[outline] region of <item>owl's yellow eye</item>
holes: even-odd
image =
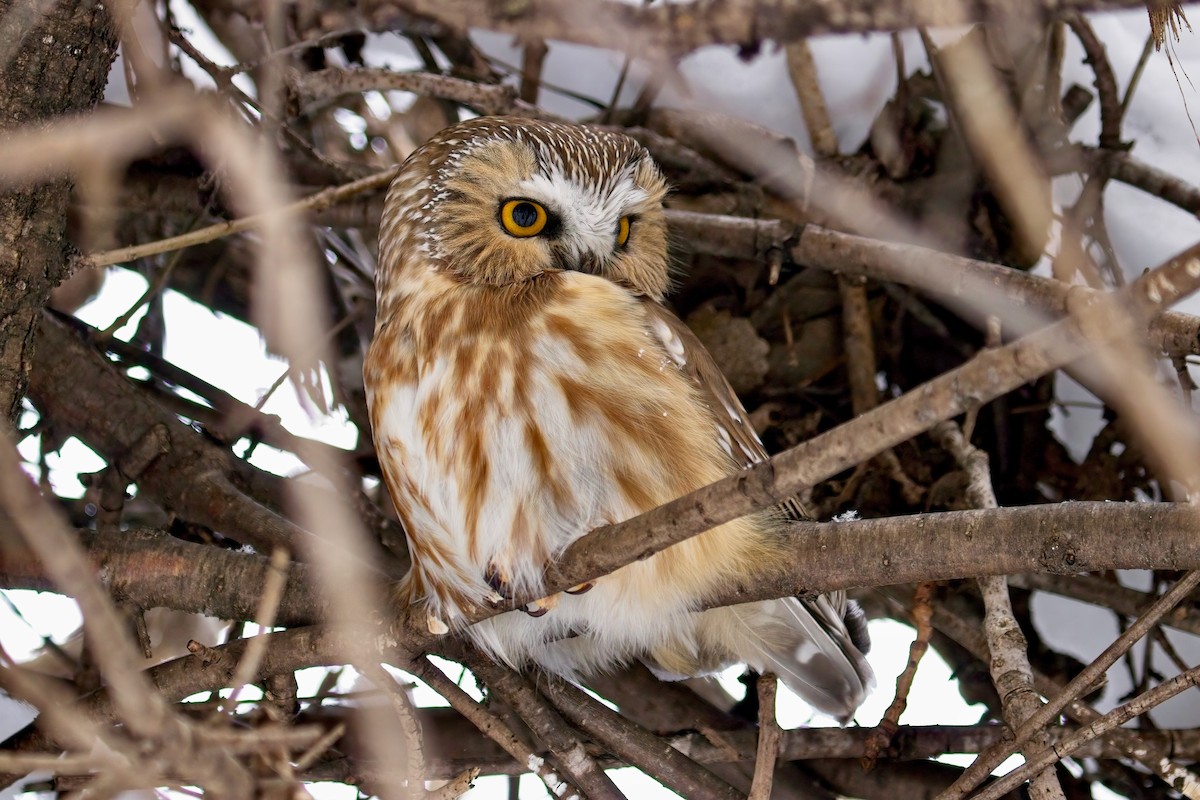
[[[511,199],[504,202],[500,210],[500,218],[505,231],[511,235],[520,238],[532,237],[542,232],[545,228],[549,217],[544,207],[539,204],[529,200],[519,199]]]
[[[628,240],[631,227],[631,221],[629,216],[622,216],[618,222],[617,237],[616,241],[618,246],[624,246]]]

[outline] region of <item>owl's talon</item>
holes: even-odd
[[[581,595],[591,590],[594,586],[594,582],[588,581],[577,585],[565,590],[567,594],[576,595]]]
[[[555,607],[559,601],[560,595],[557,594],[529,602],[522,610],[532,617],[537,618],[542,616]]]
[[[510,595],[508,591],[509,582],[504,572],[498,568],[493,563],[489,563],[484,575],[485,580],[488,584],[501,599],[509,599]]]
[[[446,635],[449,631],[449,627],[444,621],[429,614],[426,621],[428,629],[431,635],[439,636]]]

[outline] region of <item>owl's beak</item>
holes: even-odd
[[[595,275],[603,275],[609,259],[607,253],[601,254],[591,250],[587,250],[580,254],[573,264],[568,264],[568,268],[573,270]]]

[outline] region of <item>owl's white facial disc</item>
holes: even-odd
[[[612,180],[604,183],[583,183],[574,179],[552,162],[546,169],[519,183],[517,193],[541,203],[559,217],[561,225],[557,247],[572,263],[562,265],[573,270],[592,261],[604,263],[612,256],[617,247],[617,232],[620,219],[649,198],[648,193],[634,183],[632,165],[626,168]]]

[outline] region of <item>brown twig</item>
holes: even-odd
[[[837,155],[837,143],[819,82],[815,64],[811,50],[806,40],[800,40],[784,48],[790,78],[798,99],[814,152],[818,158],[829,158]]]
[[[879,402],[879,393],[876,384],[877,366],[870,310],[865,279],[838,274],[838,287],[842,302],[842,317],[847,369],[852,405],[855,414],[862,414],[876,407]],[[905,473],[893,448],[888,448],[877,456],[878,462],[886,468],[888,474],[900,487],[908,503],[916,505],[925,491]]]
[[[562,796],[573,787],[578,787],[587,797],[602,800],[621,800],[623,795],[586,749],[582,740],[526,678],[506,667],[494,663],[481,653],[469,650],[463,654],[464,661],[494,694],[514,710],[547,749],[561,776],[548,771],[536,770],[554,796]],[[540,757],[531,756],[528,766],[532,769],[541,761]]]
[[[1141,715],[1184,690],[1200,684],[1200,666],[1178,675],[1141,694],[1097,719],[1086,727],[1059,743],[1027,758],[1027,763],[992,783],[975,796],[976,800],[995,800],[1028,779],[1030,775],[1049,767],[1056,761],[1071,755],[1077,746],[1100,736],[1134,718]],[[1200,796],[1200,784],[1195,775],[1185,769],[1165,776],[1167,784],[1187,797]]]
[[[730,800],[740,797],[740,793],[706,769],[672,748],[663,748],[654,736],[578,689],[555,677],[544,675],[538,679],[542,692],[568,720],[627,762],[653,775],[667,787],[687,798]]]
[[[894,698],[878,724],[872,731],[864,749],[863,762],[864,768],[870,769],[875,765],[880,753],[891,744],[900,728],[899,719],[906,708],[913,681],[920,663],[928,649],[933,630],[931,625],[932,609],[931,599],[935,586],[933,582],[922,582],[915,588],[911,606],[911,618],[917,634],[910,644],[908,659],[905,668],[897,678]]]
[[[1121,99],[1121,113],[1122,119],[1127,111],[1142,77],[1145,69],[1155,48],[1154,36],[1152,32],[1147,38],[1141,54],[1128,81],[1125,92]]]
[[[776,694],[778,679],[773,673],[766,673],[758,677],[757,686],[759,709],[759,737],[755,760],[755,769],[751,788],[747,800],[770,800],[779,746],[780,730],[775,716]]]
[[[1101,126],[1099,137],[1099,144],[1101,148],[1109,150],[1123,150],[1121,139],[1121,129],[1124,107],[1118,94],[1117,82],[1103,44],[1088,21],[1082,14],[1073,13],[1066,16],[1065,20],[1080,41],[1086,55],[1086,62],[1091,66],[1094,76],[1094,82],[1099,99]]]
[[[518,95],[521,100],[532,105],[536,105],[540,87],[543,64],[548,51],[547,45],[541,39],[524,44],[521,77]]]
[[[964,796],[982,781],[1009,754],[1029,741],[1032,734],[1052,722],[1067,704],[1083,694],[1102,677],[1109,667],[1159,622],[1161,618],[1188,596],[1200,582],[1200,572],[1193,571],[1177,582],[1173,588],[1155,601],[1144,613],[1067,685],[1019,726],[1015,728],[1011,745],[989,748],[968,768],[944,795],[947,800]]]
[[[397,169],[393,168],[335,187],[330,188],[267,213],[249,216],[208,226],[188,233],[140,245],[134,245],[89,255],[81,258],[81,266],[97,267],[128,262],[148,256],[182,249],[236,234],[262,226],[266,222],[288,216],[319,212],[356,195],[386,187],[394,176]]]
[[[1007,581],[1004,576],[986,576],[976,579],[985,608],[984,628],[990,655],[989,666],[996,691],[1000,699],[1005,721],[1014,730],[1027,720],[1033,718],[1042,707],[1041,700],[1034,688],[1033,672],[1029,660],[1027,642],[1012,609]],[[969,479],[964,495],[972,507],[983,509],[998,508],[986,454],[968,443],[956,424],[944,421],[933,429],[932,434],[937,442],[950,453]],[[1045,770],[1034,774],[1030,784],[1031,797],[1066,800],[1054,770]],[[1049,737],[1039,729],[1034,729],[1024,750],[1026,757],[1049,746]]]
[[[306,106],[327,102],[344,95],[372,91],[400,90],[414,92],[424,96],[450,100],[476,108],[483,114],[511,114],[544,116],[532,106],[518,99],[512,87],[499,84],[486,84],[428,72],[396,72],[391,70],[364,67],[351,70],[332,68],[296,76],[294,86],[301,105]]]

